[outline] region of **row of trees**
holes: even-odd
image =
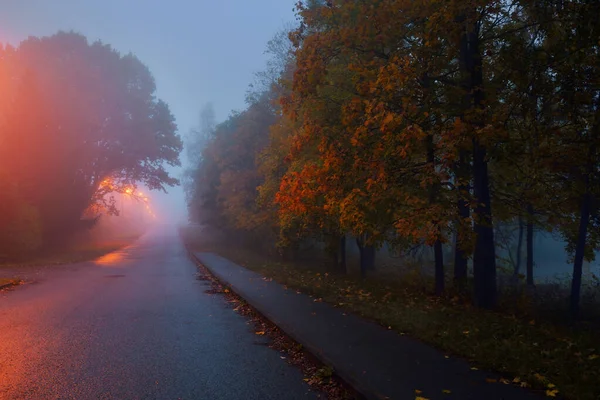
[[[93,209],[102,208],[111,213],[118,213],[118,206],[110,195],[141,183],[152,189],[163,189],[178,182],[166,172],[165,164],[178,165],[182,142],[177,134],[174,119],[166,103],[156,98],[154,80],[148,68],[132,54],[123,55],[101,42],[89,43],[83,35],[62,32],[50,37],[31,37],[15,48],[10,46],[0,47],[0,231],[0,256],[7,257],[21,256],[45,246],[51,246],[95,222]]]
[[[592,0],[359,0],[322,2],[315,0],[297,4],[299,26],[290,33],[290,53],[277,53],[278,76],[263,94],[250,96],[249,109],[232,117],[209,133],[188,190],[191,215],[211,214],[224,224],[241,229],[277,230],[286,245],[308,237],[325,239],[334,247],[348,233],[357,238],[364,270],[373,264],[374,249],[386,242],[405,249],[419,242],[432,248],[435,260],[436,293],[443,293],[446,273],[442,245],[454,242],[453,276],[456,286],[465,287],[470,259],[472,263],[475,302],[482,307],[494,307],[497,299],[495,226],[516,222],[520,228],[519,247],[524,239],[528,272],[533,268],[533,228],[561,233],[573,258],[571,309],[574,315],[578,313],[583,261],[591,258],[600,244],[600,218],[598,198],[600,194],[600,3]]]

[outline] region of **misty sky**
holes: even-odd
[[[32,0],[0,0],[0,42],[16,45],[29,36],[48,36],[60,30],[72,30],[84,34],[91,41],[100,40],[111,45],[122,53],[133,52],[150,68],[156,80],[158,96],[167,101],[176,118],[180,133],[185,133],[196,124],[199,110],[204,103],[213,102],[218,121],[224,120],[232,109],[243,109],[246,89],[253,79],[253,73],[262,69],[266,60],[264,53],[267,41],[286,23],[294,20],[293,8],[296,0]],[[171,191],[167,202],[162,195],[159,203],[175,212],[179,219],[185,210],[181,188]]]

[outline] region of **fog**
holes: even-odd
[[[245,93],[256,72],[264,68],[266,58],[264,51],[266,43],[281,26],[294,19],[294,0],[217,1],[199,0],[150,1],[144,0],[105,0],[101,1],[81,0],[3,0],[0,5],[0,42],[16,46],[29,36],[48,36],[60,31],[75,31],[87,37],[90,42],[100,40],[124,54],[132,51],[149,68],[156,81],[157,95],[166,101],[175,117],[181,136],[198,124],[199,109],[206,103],[213,103],[217,120],[222,121],[233,111],[244,107]],[[179,186],[169,189],[167,194],[156,192],[152,194],[157,213],[167,220],[178,222],[187,220],[183,189]],[[170,172],[177,177],[181,176],[182,168],[171,168]],[[185,165],[185,151],[180,157]]]
[[[127,0],[84,1],[78,0],[4,0],[0,6],[0,43],[17,46],[30,36],[44,37],[53,35],[60,31],[72,31],[85,36],[90,43],[101,41],[124,55],[131,52],[148,67],[156,82],[156,96],[165,101],[174,115],[179,135],[184,139],[189,131],[202,125],[201,109],[207,104],[213,105],[215,123],[223,122],[235,111],[242,111],[248,107],[246,96],[249,86],[255,79],[257,72],[264,71],[274,54],[266,54],[267,44],[282,28],[294,20],[294,0],[210,1],[177,0],[169,2],[159,1]],[[536,238],[536,274],[548,279],[570,271],[570,263],[564,251],[565,242],[540,233]],[[181,223],[189,220],[182,186],[166,187],[167,193],[152,191],[140,183],[139,189],[150,196],[153,213],[160,222]],[[101,226],[106,227],[140,223],[143,227],[144,203],[117,194],[116,208],[120,210],[120,216],[107,217]],[[182,180],[184,169],[190,164],[185,150],[180,153],[181,167],[167,166],[168,174]],[[139,219],[125,221],[123,208],[142,211]],[[282,67],[276,73],[283,74],[288,61],[283,51],[277,61]],[[598,271],[598,260],[585,266],[587,271]],[[259,107],[249,108],[249,115],[260,113]],[[349,252],[358,252],[358,248],[350,247]],[[256,192],[253,186],[249,192]]]

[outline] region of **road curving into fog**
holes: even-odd
[[[0,399],[255,399],[306,399],[315,397],[303,381],[300,371],[282,361],[278,353],[264,345],[266,340],[253,334],[245,319],[228,308],[221,297],[205,293],[207,283],[195,279],[196,267],[189,259],[175,229],[169,227],[148,233],[133,245],[91,263],[85,263],[47,273],[39,280],[0,294]]]

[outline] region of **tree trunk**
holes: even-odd
[[[477,204],[475,211],[477,216],[475,226],[476,241],[473,261],[475,292],[475,296],[477,305],[484,308],[493,308],[496,303],[497,292],[496,283],[496,264],[493,225],[489,188],[487,164],[485,160],[486,152],[475,140],[474,147],[474,193]]]
[[[575,253],[570,300],[570,312],[573,319],[577,319],[579,315],[580,303],[580,297],[582,277],[583,263],[585,251],[587,232],[589,222],[591,199],[591,195],[588,190],[583,197],[580,212],[580,221]]]
[[[363,260],[361,260],[361,263],[364,263],[364,268],[365,270],[374,271],[375,269],[375,247],[371,245],[369,245],[364,247],[363,252]],[[362,265],[361,267],[361,271],[363,269]]]
[[[340,271],[345,274],[347,273],[346,249],[346,236],[344,235],[340,237],[340,263],[339,268],[340,266]]]
[[[587,232],[590,219],[591,208],[593,200],[590,185],[590,180],[596,167],[594,163],[595,155],[595,146],[593,143],[589,149],[587,165],[587,170],[584,178],[585,184],[585,192],[581,201],[580,214],[580,218],[578,234],[575,251],[570,300],[570,312],[573,319],[579,318],[580,302],[580,296],[582,279],[583,265],[587,236]],[[594,133],[598,133],[598,124],[594,128]]]
[[[340,264],[340,255],[339,242],[336,241],[335,245],[334,246],[332,250],[331,248],[331,253],[333,261],[333,268],[337,270],[339,268]]]
[[[371,245],[367,245],[365,240],[357,237],[356,241],[359,248],[360,256],[360,267],[361,277],[365,278],[367,274],[367,271],[375,269],[374,265],[375,259],[375,247]]]
[[[472,144],[473,164],[473,190],[476,203],[475,211],[476,215],[475,226],[476,243],[473,258],[475,301],[478,306],[484,308],[493,308],[496,304],[497,297],[496,278],[496,261],[489,181],[487,157],[487,150],[479,141],[475,132],[473,132]],[[462,38],[461,55],[466,75],[465,89],[472,94],[472,102],[469,111],[474,115],[469,117],[471,128],[475,130],[480,129],[484,126],[483,117],[483,103],[484,99],[483,84],[482,57],[479,36],[480,27],[478,22],[473,22]]]
[[[437,240],[434,244],[435,273],[435,291],[436,295],[440,295],[444,292],[445,286],[445,279],[443,259],[443,252],[441,240]]]
[[[533,208],[531,204],[528,204],[527,207],[528,218],[527,225],[527,229],[526,250],[527,254],[526,277],[526,282],[528,287],[534,287],[533,265],[534,267],[533,242],[534,235],[533,218]]]
[[[514,277],[516,281],[520,272],[521,260],[522,246],[523,240],[524,226],[523,219],[520,215],[518,220],[519,226],[519,230],[517,248],[516,261],[514,266],[513,277]]]
[[[441,234],[441,230],[438,221],[434,221],[434,225],[438,231],[437,234],[438,237],[434,243],[434,254],[435,276],[435,293],[440,296],[444,290],[445,282],[442,245],[440,238]],[[427,149],[427,161],[430,165],[432,170],[431,173],[435,175],[435,147],[433,135],[427,135],[426,145]],[[436,181],[431,186],[429,196],[429,204],[432,205],[436,203],[439,185]],[[423,81],[427,83],[427,77]]]
[[[465,181],[466,177],[465,168],[467,161],[467,157],[464,151],[461,151],[458,164],[455,167],[458,183],[457,188],[459,197],[457,202],[458,216],[459,219],[456,224],[456,233],[457,237],[455,245],[454,262],[454,283],[460,290],[464,290],[466,287],[468,268],[468,256],[464,250],[464,244],[461,239],[461,233],[463,224],[470,216],[470,209],[467,201],[469,188]]]

